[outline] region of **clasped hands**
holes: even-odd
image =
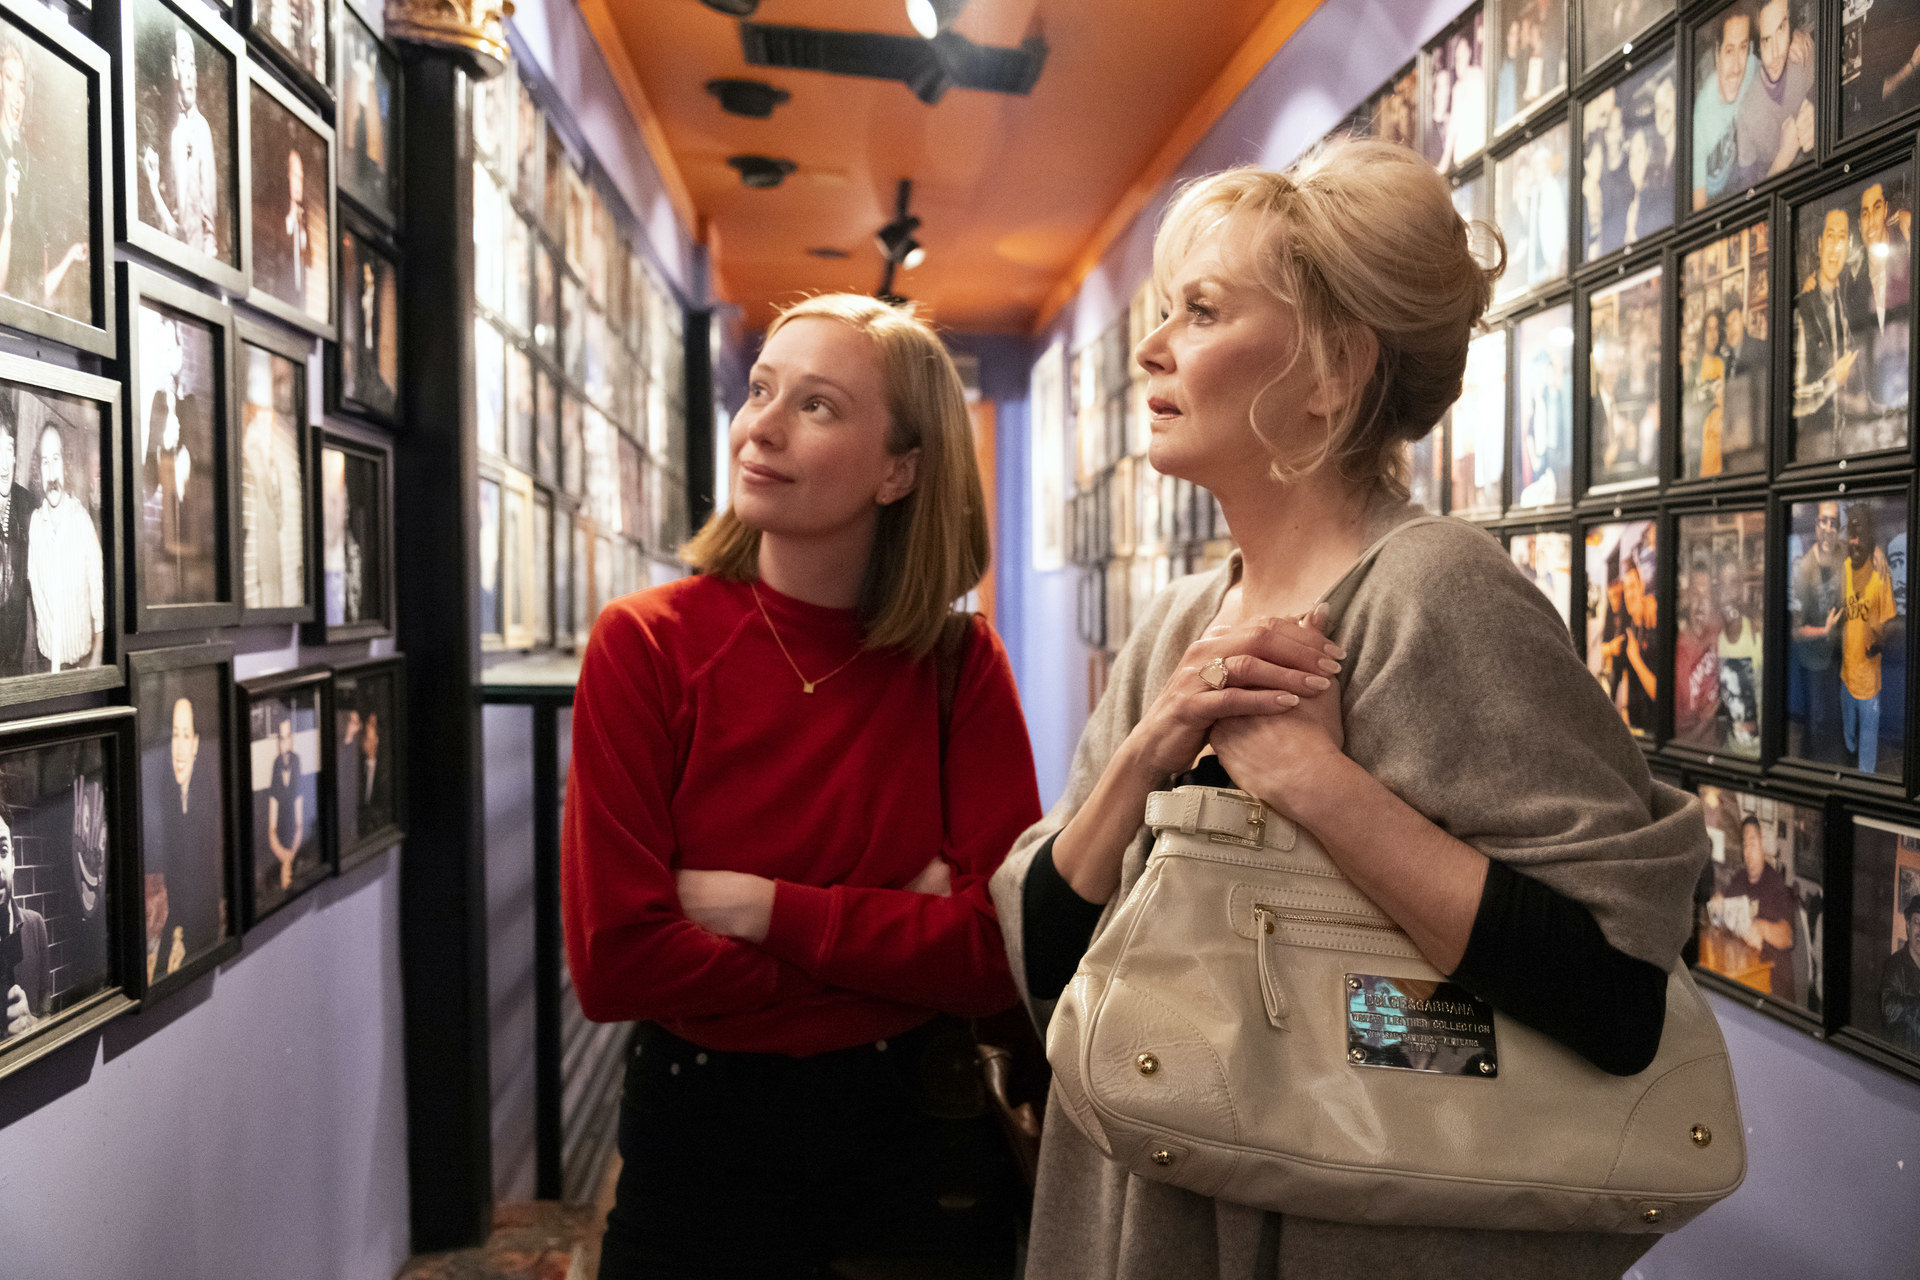
[[[1174,674],[1140,718],[1131,734],[1140,756],[1162,777],[1188,770],[1203,747],[1210,745],[1236,784],[1289,816],[1296,816],[1289,803],[1326,757],[1339,754],[1345,741],[1338,677],[1347,653],[1325,637],[1325,605],[1300,618],[1271,617],[1214,626],[1189,646]]]
[[[683,914],[693,923],[709,932],[758,944],[764,941],[769,929],[777,882],[767,877],[736,871],[681,869],[674,874]],[[951,894],[951,869],[944,859],[936,856],[902,889],[944,897]]]

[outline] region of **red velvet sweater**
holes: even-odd
[[[850,665],[806,695],[746,585],[699,575],[613,601],[595,624],[576,691],[562,852],[562,900],[570,971],[584,1011],[593,1020],[653,1020],[707,1048],[807,1055],[901,1034],[938,1011],[984,1016],[1017,999],[986,883],[1015,838],[1041,816],[1031,752],[1009,664],[996,635],[978,619],[957,686],[942,777],[934,660],[863,651],[854,613],[812,606],[760,586],[760,597],[799,669],[817,680],[859,652]],[[673,879],[677,868],[743,870],[778,881],[768,937],[760,946],[706,932],[682,914]],[[938,854],[951,865],[952,893],[946,898],[902,889]]]

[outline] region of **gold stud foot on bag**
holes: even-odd
[[[1712,1132],[1705,1124],[1695,1124],[1690,1131],[1690,1137],[1695,1147],[1706,1148],[1712,1141]]]
[[[1175,1157],[1171,1151],[1164,1149],[1160,1149],[1153,1152],[1150,1157],[1154,1164],[1163,1167],[1170,1166],[1174,1161]]]
[[[1140,1074],[1144,1076],[1150,1076],[1156,1074],[1159,1069],[1159,1062],[1156,1056],[1150,1052],[1139,1054],[1136,1059],[1136,1066]]]

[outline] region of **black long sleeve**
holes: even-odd
[[[1051,855],[1054,837],[1050,837],[1036,854],[1022,887],[1022,930],[1027,986],[1032,999],[1056,999],[1073,975],[1085,953],[1105,905],[1089,902],[1076,893],[1058,872]]]

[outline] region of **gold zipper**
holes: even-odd
[[[1404,932],[1396,924],[1358,917],[1326,912],[1318,912],[1276,907],[1269,904],[1254,902],[1255,915],[1265,914],[1289,923],[1333,926],[1383,932]]]

